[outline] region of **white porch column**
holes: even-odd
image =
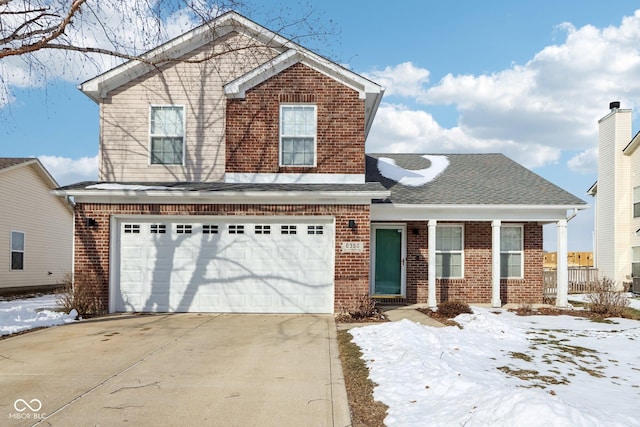
[[[428,304],[430,308],[437,308],[436,295],[436,230],[437,220],[429,220],[428,223]]]
[[[568,306],[568,262],[567,257],[568,253],[567,244],[567,219],[563,219],[558,221],[556,225],[557,233],[557,284],[556,307],[565,308]]]
[[[491,222],[492,230],[492,307],[501,307],[500,290],[501,261],[500,254],[500,240],[501,220],[495,220]]]

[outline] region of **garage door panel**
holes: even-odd
[[[174,221],[158,218],[136,221],[121,221],[119,260],[120,265],[119,290],[121,298],[116,306],[116,311],[176,311],[286,313],[329,313],[333,311],[333,266],[334,234],[332,222],[324,220],[308,224],[299,218],[288,219],[284,222],[262,217],[253,224],[249,218],[205,220],[191,217]],[[164,225],[165,234],[151,234],[150,230],[161,230],[159,223]],[[129,223],[128,232],[123,228]],[[310,228],[315,234],[308,234]]]

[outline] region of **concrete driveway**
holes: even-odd
[[[158,315],[118,315],[41,330],[0,341],[0,425],[84,426],[147,425],[161,426],[190,425],[236,426],[350,426],[349,410],[337,346],[335,322],[332,316],[307,315],[162,314]]]

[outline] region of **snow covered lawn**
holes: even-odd
[[[72,322],[75,318],[75,313],[71,315],[58,311],[55,295],[46,295],[38,297],[18,299],[7,301],[0,301],[0,335],[5,335],[39,327],[47,327]]]
[[[355,343],[362,349],[363,357],[369,368],[371,380],[378,384],[374,392],[375,399],[390,406],[384,423],[389,426],[640,426],[640,321],[610,318],[611,323],[596,323],[587,319],[570,316],[520,316],[504,310],[473,307],[474,314],[459,315],[455,320],[464,327],[437,328],[420,325],[406,320],[351,329]]]

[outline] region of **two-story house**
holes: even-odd
[[[145,54],[150,63],[130,61],[82,84],[80,89],[100,106],[99,182],[86,182],[60,188],[58,194],[75,197],[75,272],[94,277],[94,285],[109,311],[177,311],[330,313],[350,308],[364,296],[435,306],[440,301],[451,299],[494,304],[542,301],[543,224],[557,223],[559,252],[566,251],[566,212],[585,208],[584,202],[500,154],[459,155],[365,154],[365,142],[384,92],[377,84],[231,11]],[[566,266],[559,266],[559,305],[566,305]]]
[[[637,150],[640,145],[640,132],[632,136],[632,110],[620,108],[620,101],[610,102],[610,112],[599,121],[599,139],[598,180],[587,192],[595,198],[595,263],[600,276],[613,280],[619,288],[628,289],[635,277],[634,292],[640,292],[640,151]]]

